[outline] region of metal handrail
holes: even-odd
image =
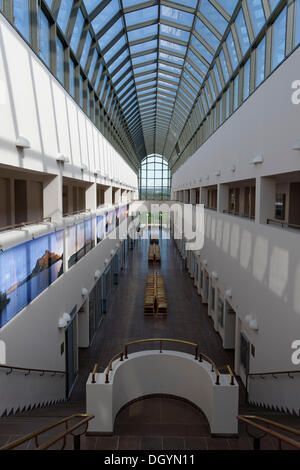
[[[35,450],[45,450],[47,449],[60,440],[63,439],[63,445],[61,449],[62,451],[66,444],[66,437],[70,434],[73,436],[74,450],[80,450],[80,437],[87,432],[88,424],[89,421],[95,417],[91,414],[84,414],[78,413],[62,419],[37,431],[31,433],[8,444],[1,447],[0,446],[0,450],[9,450],[13,449],[26,442],[34,438],[35,446]],[[66,431],[60,433],[53,438],[40,445],[39,446],[38,437],[42,434],[62,424],[65,424]],[[82,418],[79,423],[76,424],[69,428],[68,423],[71,419]],[[78,434],[73,434],[74,431],[85,424],[85,430]]]
[[[22,223],[7,225],[9,226],[0,227],[0,232],[17,228],[23,228],[24,226],[37,224],[40,223],[47,222],[51,223],[51,217],[44,217],[46,218],[37,219],[32,221],[22,222]]]
[[[300,430],[295,429],[293,428],[268,419],[252,415],[238,415],[237,418],[240,421],[246,424],[246,430],[249,436],[253,438],[253,446],[255,450],[260,450],[260,442],[263,437],[267,434],[277,439],[278,439],[278,447],[281,451],[282,448],[281,446],[282,442],[284,442],[300,450],[300,442],[290,438],[278,432],[271,430],[268,426],[272,426],[276,428],[294,435],[300,437]],[[248,430],[249,425],[263,432],[263,434],[259,436],[255,436],[251,434]],[[254,420],[258,421],[267,425],[265,426],[254,422]]]
[[[124,355],[123,352],[121,352],[113,357],[110,361],[106,369],[105,376],[105,383],[109,384],[109,374],[111,370],[112,372],[112,366],[113,362],[119,358],[120,358],[120,362],[123,362]]]
[[[220,386],[220,373],[218,368],[214,362],[210,357],[203,353],[199,353],[198,344],[182,340],[171,339],[165,338],[154,338],[150,339],[145,339],[133,341],[125,344],[124,349],[125,353],[121,352],[114,356],[110,361],[105,371],[105,383],[108,384],[109,382],[109,374],[112,370],[112,366],[113,362],[119,358],[121,363],[124,359],[128,359],[128,347],[135,344],[139,344],[147,342],[160,342],[160,353],[164,352],[163,351],[162,346],[164,342],[172,342],[186,345],[191,346],[195,349],[195,355],[194,359],[200,362],[204,359],[211,364],[212,368],[212,372],[214,372],[216,376],[216,380],[215,384]],[[91,383],[95,385],[96,381],[95,376],[98,370],[98,364],[95,364],[92,374]],[[231,385],[235,385],[234,379],[234,375],[230,366],[226,365],[225,367],[231,376]]]
[[[182,340],[171,339],[163,338],[154,338],[150,339],[145,339],[133,341],[126,344],[125,345],[125,359],[129,358],[128,357],[128,347],[134,345],[134,344],[138,344],[146,342],[160,342],[160,351],[162,354],[162,343],[165,342],[173,342],[181,344],[183,344],[191,346],[196,349],[195,350],[195,360],[199,359],[198,358],[198,344]]]
[[[300,225],[295,224],[291,224],[287,222],[282,221],[278,219],[267,219],[267,224],[275,224],[279,225],[283,228],[284,227],[288,227],[298,229],[300,229]]]
[[[227,370],[230,375],[231,378],[230,385],[234,385],[235,384],[234,379],[235,381],[235,376],[230,365],[227,364],[223,366],[218,366],[218,370],[220,371],[221,370]]]
[[[212,368],[212,372],[214,372],[216,376],[216,385],[220,385],[220,374],[218,369],[216,365],[212,359],[210,357],[203,353],[199,353],[199,362],[202,362],[203,358],[208,362],[211,364]]]
[[[288,377],[292,379],[295,378],[291,375],[295,374],[300,373],[300,370],[294,370],[286,371],[288,370],[284,371],[264,372],[248,373],[246,376],[246,387],[245,385],[247,398],[248,401],[248,388],[249,378],[255,377],[259,377],[263,379],[264,379],[265,376],[271,376],[276,379],[278,375],[288,375]]]
[[[44,369],[28,368],[24,367],[12,366],[8,365],[0,364],[0,368],[10,369],[10,371],[5,374],[10,375],[13,371],[14,370],[26,371],[27,373],[24,375],[29,375],[31,371],[32,372],[40,372],[42,376],[43,375],[46,373],[50,373],[54,375],[58,374],[62,374],[65,375],[66,373],[65,371],[53,370]]]

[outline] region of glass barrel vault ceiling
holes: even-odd
[[[161,154],[169,160],[174,153],[180,154],[179,142],[183,132],[189,129],[189,135],[196,130],[237,71],[239,65],[262,30],[275,9],[287,2],[280,0],[152,0],[144,2],[139,0],[40,0],[44,10],[49,11],[57,26],[58,35],[63,37],[80,66],[80,83],[85,76],[88,92],[93,92],[113,124],[118,123],[135,153],[132,159],[139,162],[149,154]]]

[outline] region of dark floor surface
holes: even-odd
[[[113,294],[109,312],[104,316],[100,327],[95,334],[90,348],[80,350],[79,359],[79,374],[69,402],[42,408],[38,408],[22,413],[0,418],[0,446],[8,442],[70,414],[85,411],[85,386],[88,375],[97,362],[103,371],[111,358],[122,350],[124,343],[139,339],[162,337],[166,338],[181,339],[197,343],[200,351],[210,356],[218,366],[229,364],[233,367],[234,351],[224,351],[220,337],[215,331],[211,321],[207,314],[207,307],[203,305],[190,277],[183,265],[182,260],[173,241],[168,239],[160,239],[161,256],[162,260],[160,270],[164,274],[169,312],[167,318],[144,317],[143,308],[145,281],[147,274],[151,268],[148,264],[147,257],[149,240],[139,240],[133,250],[129,252],[127,268],[121,273],[119,283]],[[116,419],[114,437],[90,437],[82,438],[82,447],[87,449],[124,450],[134,449],[157,450],[251,449],[251,442],[241,425],[239,438],[214,438],[210,436],[208,422],[202,413],[186,402],[168,397],[155,397],[136,402],[121,411]],[[300,418],[273,411],[249,406],[245,403],[244,388],[240,386],[240,412],[258,414],[300,428]],[[271,449],[276,448],[276,442],[266,437],[262,442],[262,448]],[[72,445],[68,440],[67,449]],[[192,351],[183,347],[183,351]],[[140,349],[146,349],[144,344]],[[154,347],[149,344],[147,348]],[[25,445],[30,448],[30,443]]]

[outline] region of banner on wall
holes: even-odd
[[[0,328],[9,321],[61,275],[63,274],[63,231],[58,231],[42,237],[40,237],[4,251],[0,255]]]
[[[67,238],[68,254],[68,268],[72,267],[76,263],[95,246],[95,229],[94,218],[89,219],[68,228]]]
[[[97,217],[97,243],[98,243],[103,240],[105,233],[105,216],[104,214]]]
[[[119,226],[120,218],[120,210],[118,206],[115,210],[115,226],[117,227]]]
[[[107,234],[111,232],[115,227],[115,211],[114,209],[107,212],[106,213],[106,232]]]

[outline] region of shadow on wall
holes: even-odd
[[[266,288],[283,303],[282,307],[286,310],[291,309],[300,315],[300,259],[299,244],[299,234],[291,232],[283,231],[277,228],[272,229],[268,226],[254,224],[248,221],[231,222],[227,220],[230,216],[219,215],[215,216],[206,211],[205,222],[205,240],[204,251],[207,244],[211,243],[218,248],[216,266],[228,264],[228,256],[232,258],[233,268],[236,263],[247,272],[253,281],[257,281],[265,290]],[[255,284],[248,283],[249,289],[255,288]],[[215,256],[215,250],[211,253]],[[225,260],[224,254],[228,255]]]

